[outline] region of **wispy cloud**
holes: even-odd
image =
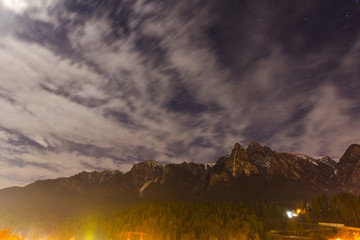
[[[352,110],[359,108],[359,96],[348,96],[342,86],[359,88],[355,71],[359,48],[357,41],[339,51],[330,51],[338,46],[338,42],[329,42],[306,53],[312,43],[302,30],[290,34],[291,24],[296,24],[302,29],[303,14],[309,14],[310,8],[301,8],[290,25],[281,19],[283,8],[274,9],[270,4],[262,7],[256,2],[236,6],[240,13],[233,10],[232,2],[201,1],[159,2],[139,1],[43,1],[39,3],[19,0],[19,6],[3,5],[0,11],[0,64],[1,68],[0,91],[0,137],[1,159],[0,187],[27,183],[36,179],[71,175],[79,171],[110,168],[129,169],[132,163],[150,158],[164,162],[214,162],[221,154],[228,153],[235,142],[245,144],[255,140],[282,151],[298,151],[313,155],[328,154],[338,158],[350,143],[359,141],[359,133],[353,119],[360,117]],[[280,24],[285,31],[273,31]],[[345,76],[347,84],[338,84]],[[319,7],[314,1],[312,8]]]

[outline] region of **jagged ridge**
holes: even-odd
[[[285,202],[309,199],[314,195],[325,193],[331,194],[341,191],[346,191],[356,194],[360,194],[360,145],[351,145],[338,163],[327,157],[316,159],[303,154],[277,152],[254,141],[246,148],[237,143],[229,155],[221,156],[214,165],[209,165],[192,163],[172,164],[165,165],[149,160],[135,164],[129,172],[112,171],[94,172],[89,173],[83,172],[68,178],[38,181],[22,188],[12,188],[0,190],[0,207],[20,205],[25,198],[28,206],[35,205],[39,207],[45,206],[50,207],[69,204],[76,206],[92,206],[102,204],[109,206],[117,206],[146,201],[170,201],[174,200],[209,201],[270,201]]]

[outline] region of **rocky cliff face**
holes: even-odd
[[[5,204],[16,206],[16,202],[20,203],[20,199],[40,204],[50,202],[55,206],[62,202],[78,201],[78,206],[85,202],[92,202],[98,204],[112,205],[131,204],[143,201],[171,201],[175,200],[208,201],[272,201],[283,202],[303,200],[322,193],[332,194],[341,191],[346,191],[356,194],[360,194],[360,145],[351,145],[338,163],[327,157],[316,159],[303,154],[295,153],[283,153],[274,151],[267,147],[254,142],[246,148],[236,143],[230,154],[220,157],[216,163],[212,165],[189,163],[163,165],[152,160],[148,160],[134,165],[130,171],[125,173],[116,170],[90,173],[83,172],[69,178],[61,178],[52,180],[38,181],[25,187],[0,190],[0,207]]]
[[[325,192],[330,194],[339,191],[339,184],[336,178],[335,173],[334,162],[330,159],[315,159],[304,154],[276,152],[265,146],[261,146],[259,143],[253,142],[246,149],[239,144],[235,144],[231,154],[220,158],[216,163],[210,175],[210,186],[215,186],[222,182],[228,182],[229,185],[234,184],[238,186],[237,192],[242,192],[242,195],[235,198],[240,199],[250,196],[250,199],[266,200],[277,201],[282,200],[289,201],[297,199],[308,198],[319,193]],[[232,193],[227,193],[227,195],[235,195]],[[240,190],[246,189],[245,192]]]
[[[143,193],[149,185],[160,182],[163,171],[163,166],[160,164],[152,160],[148,160],[134,165],[128,174],[126,174],[130,176],[130,181],[135,185],[138,190],[141,197],[142,197]]]
[[[360,145],[356,144],[354,144],[350,146],[349,147],[341,158],[337,166],[337,170],[339,181],[341,182],[341,186],[344,191],[350,192],[357,196],[360,194]]]
[[[75,192],[82,194],[89,192],[118,175],[122,175],[123,173],[117,170],[112,171],[108,170],[100,172],[82,172],[74,176],[67,178],[57,179],[59,180],[59,184],[68,189]]]

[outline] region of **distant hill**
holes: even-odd
[[[83,172],[71,177],[37,181],[24,187],[13,187],[0,190],[0,208],[22,208],[59,211],[64,214],[91,209],[118,208],[143,202],[182,201],[238,201],[251,202],[255,201],[274,202],[285,204],[301,200],[309,200],[312,196],[325,193],[330,195],[339,192],[344,191],[359,195],[360,191],[360,145],[355,144],[350,146],[338,163],[328,157],[316,159],[303,154],[277,152],[254,141],[246,148],[237,143],[229,155],[220,157],[215,164],[199,164],[195,163],[169,164],[163,165],[151,159],[134,165],[129,172],[124,173],[118,170],[97,172]]]

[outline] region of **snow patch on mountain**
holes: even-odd
[[[309,156],[305,154],[299,153],[290,153],[292,154],[299,158],[300,158],[309,162],[317,166],[319,166],[319,160]]]
[[[148,186],[152,183],[154,182],[154,180],[150,180],[146,182],[145,183],[139,190],[140,197],[144,196],[143,195],[143,193]]]

